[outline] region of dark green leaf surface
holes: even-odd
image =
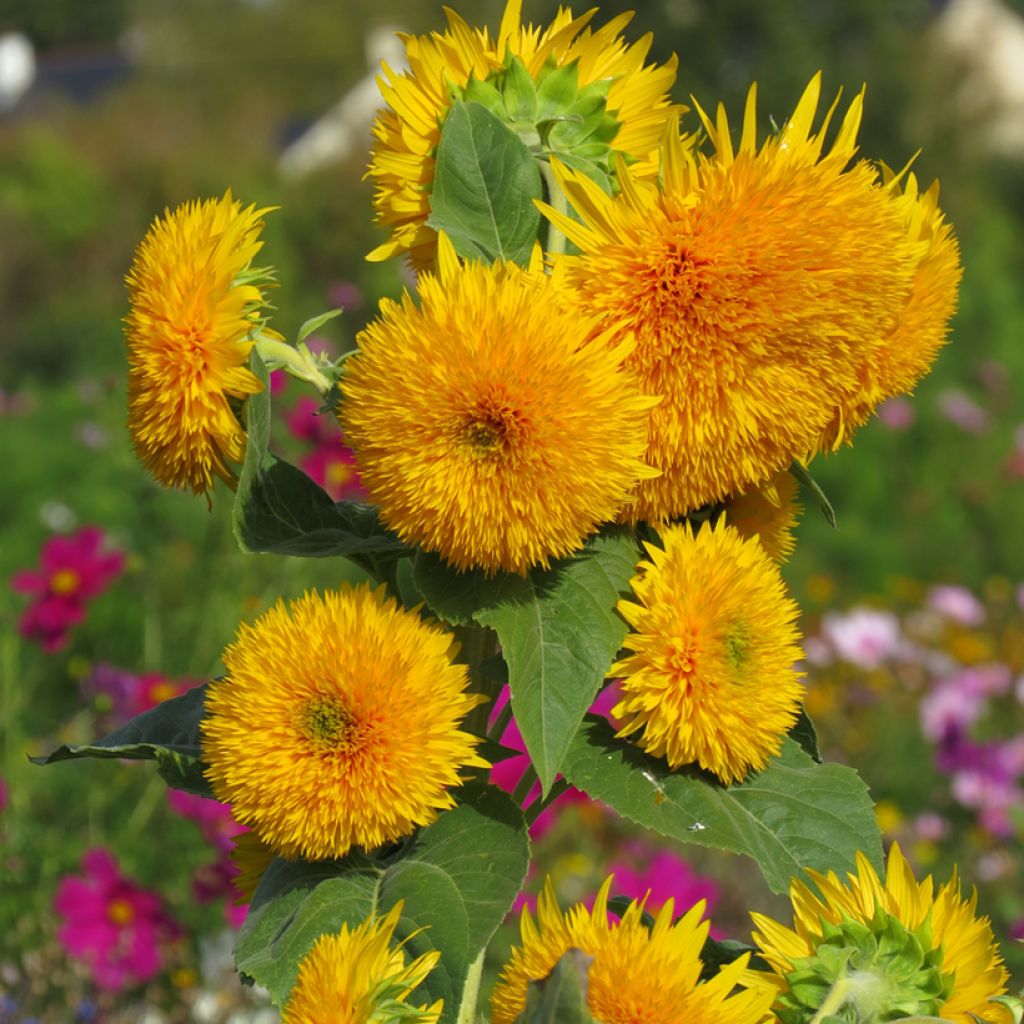
[[[429,225],[447,234],[457,252],[466,258],[492,262],[498,259],[526,264],[539,233],[540,215],[532,200],[542,198],[541,173],[532,154],[520,138],[481,103],[455,101],[445,119],[437,152]]]
[[[615,608],[633,576],[639,554],[633,532],[616,526],[592,537],[577,555],[554,564],[549,570],[535,569],[525,576],[506,574],[488,577],[479,571],[459,573],[434,555],[417,555],[415,573],[417,587],[436,614],[455,625],[475,621],[496,630],[508,669],[513,708],[519,728],[545,791],[551,786],[587,709],[591,705],[628,630]]]
[[[469,791],[467,802],[444,814],[396,853],[378,860],[357,853],[343,860],[313,864],[275,860],[262,879],[239,937],[236,953],[237,969],[267,988],[278,1005],[286,1001],[297,974],[298,963],[321,933],[338,931],[343,922],[354,928],[372,914],[385,915],[399,900],[405,901],[395,941],[408,940],[406,948],[413,957],[433,948],[441,951],[441,961],[415,996],[428,1003],[440,997],[445,1000],[444,1022],[455,1018],[466,972],[509,910],[524,879],[529,857],[525,822],[508,797],[490,786]]]
[[[765,770],[741,784],[725,787],[693,768],[671,772],[664,761],[647,756],[636,747],[614,738],[614,732],[605,720],[587,718],[562,768],[568,781],[638,823],[673,838],[748,855],[758,863],[771,889],[784,893],[792,877],[801,875],[804,868],[842,873],[855,868],[855,854],[860,849],[878,869],[881,865],[881,840],[869,794],[856,772],[845,766],[815,763],[792,739],[784,740],[782,752]]]
[[[105,737],[90,744],[61,746],[48,755],[31,759],[34,764],[43,765],[83,758],[155,760],[161,775],[169,785],[205,796],[212,795],[209,785],[204,777],[201,759],[199,723],[202,716],[207,684],[203,684],[142,713]]]
[[[270,399],[267,370],[258,353],[253,352],[253,371],[265,384],[263,392],[250,396],[246,404],[247,446],[234,503],[233,522],[235,535],[243,551],[305,557],[347,556],[368,568],[372,558],[399,555],[407,550],[401,542],[381,525],[375,507],[357,502],[336,502],[302,471],[277,457],[268,450],[270,426]]]

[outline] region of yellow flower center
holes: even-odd
[[[73,593],[78,589],[80,582],[80,577],[78,573],[70,569],[62,569],[54,573],[50,580],[50,588],[53,593],[60,595],[67,595]]]
[[[321,747],[350,751],[356,746],[356,719],[337,697],[316,697],[304,704],[300,712],[300,730],[305,737]]]
[[[349,463],[340,460],[329,462],[326,471],[326,479],[329,485],[339,487],[348,484],[354,475],[354,467]]]
[[[750,642],[749,631],[744,623],[735,623],[726,634],[724,640],[726,655],[731,666],[737,669],[741,668],[746,658]]]
[[[130,923],[134,919],[135,913],[134,909],[130,903],[126,900],[121,898],[115,898],[108,904],[107,911],[108,917],[110,921],[118,925],[125,925]]]
[[[461,444],[475,457],[494,457],[516,447],[523,431],[523,425],[517,412],[507,404],[497,399],[490,399],[480,402],[460,428],[458,437]]]

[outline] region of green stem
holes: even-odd
[[[474,692],[481,693],[488,698],[487,702],[473,709],[466,718],[462,727],[468,732],[482,736],[487,735],[487,723],[494,701],[500,693],[500,687],[484,677],[480,669],[481,663],[497,652],[497,638],[495,633],[489,629],[473,625],[456,627],[454,631],[460,646],[459,661],[468,666]]]
[[[564,215],[568,215],[568,205],[566,197],[548,160],[543,159],[538,161],[548,194],[548,202],[555,211]],[[565,253],[567,238],[549,219],[548,228],[547,253],[551,255],[560,255]]]
[[[499,743],[505,730],[511,722],[513,715],[511,700],[509,700],[499,713],[494,723],[489,730],[488,736]]]
[[[512,795],[513,802],[521,808],[530,791],[538,781],[538,777],[535,768],[531,762],[524,772]]]
[[[475,1017],[481,982],[485,950],[481,951],[468,969],[457,1019],[457,1024],[473,1024]]]
[[[845,1003],[851,987],[848,977],[841,973],[826,998],[809,1024],[820,1024],[826,1018],[832,1015],[841,1008]]]
[[[297,348],[277,339],[260,336],[254,346],[269,369],[284,368],[290,375],[314,385],[322,397],[326,397],[331,388],[331,382],[318,367],[312,354],[304,344]]]

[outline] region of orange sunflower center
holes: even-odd
[[[525,423],[521,413],[508,402],[496,397],[490,397],[478,402],[462,423],[459,430],[459,440],[462,446],[476,457],[497,457],[515,450],[521,444],[525,431]]]

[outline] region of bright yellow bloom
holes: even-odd
[[[433,265],[437,234],[425,224],[430,212],[430,195],[442,123],[452,103],[451,91],[464,89],[472,77],[484,82],[501,71],[508,57],[519,57],[535,82],[547,66],[567,67],[577,60],[579,87],[610,79],[606,108],[620,125],[610,144],[615,152],[639,161],[655,151],[666,118],[682,108],[669,104],[668,93],[675,79],[676,58],[661,68],[643,63],[652,43],[650,34],[629,45],[619,36],[633,15],[623,13],[598,30],[587,28],[596,8],[575,19],[569,9],[561,8],[551,24],[543,29],[521,24],[521,0],[508,0],[495,41],[485,29],[473,29],[453,11],[445,9],[449,24],[446,32],[404,37],[410,71],[398,73],[385,66],[379,82],[387,107],[381,111],[374,127],[375,140],[367,175],[377,184],[374,202],[378,223],[392,232],[389,240],[369,254],[374,261],[407,252],[419,269]]]
[[[976,918],[976,894],[964,901],[956,873],[935,893],[931,875],[919,884],[896,843],[890,851],[884,885],[864,855],[858,854],[858,870],[844,883],[833,873],[807,872],[820,892],[820,897],[800,881],[792,880],[790,892],[794,913],[792,929],[755,912],[753,938],[773,972],[748,971],[743,984],[774,989],[777,996],[775,1008],[784,1024],[802,1024],[814,1018],[821,1002],[831,995],[831,1012],[837,1014],[845,1004],[859,1013],[856,1019],[888,1019],[905,1016],[936,1017],[959,1024],[973,1024],[977,1017],[996,1024],[1011,1024],[1009,1010],[988,1000],[1005,992],[1007,976],[987,918]],[[842,979],[834,972],[837,964],[846,964]]]
[[[584,309],[639,341],[630,361],[645,391],[666,398],[652,415],[648,459],[663,475],[642,485],[630,516],[649,520],[670,519],[742,491],[825,446],[837,443],[885,397],[905,389],[923,372],[942,339],[956,291],[956,249],[934,206],[935,192],[919,198],[911,180],[905,194],[867,161],[853,162],[863,97],[851,103],[830,149],[824,138],[835,103],[818,132],[811,130],[819,102],[820,76],[814,77],[783,130],[758,146],[754,89],[750,92],[738,148],[734,148],[726,114],[720,107],[715,124],[701,112],[714,151],[702,155],[670,128],[661,147],[661,185],[637,180],[627,168],[620,168],[621,194],[611,197],[580,173],[563,168],[559,178],[582,223],[545,207],[547,215],[583,253],[571,262],[570,279],[580,288]]]
[[[730,995],[746,967],[748,955],[727,966],[708,982],[698,982],[703,966],[700,955],[708,933],[704,901],[699,902],[673,923],[674,903],[670,898],[660,909],[650,929],[642,921],[644,901],[632,901],[618,922],[609,921],[607,905],[612,878],[604,882],[590,911],[578,904],[562,915],[549,878],[538,901],[538,923],[526,908],[521,919],[522,946],[514,948],[491,997],[492,1024],[513,1024],[525,1006],[529,982],[544,980],[564,955],[575,948],[591,958],[587,982],[587,1003],[592,1016],[602,1024],[679,1024],[760,1024],[771,1005],[771,991],[744,991]]]
[[[125,322],[129,364],[129,427],[137,453],[153,476],[165,486],[207,493],[216,474],[233,486],[237,476],[230,464],[242,461],[246,435],[239,421],[239,405],[245,397],[261,390],[261,383],[246,367],[255,334],[259,331],[275,339],[280,336],[263,326],[261,275],[248,269],[262,245],[259,235],[265,210],[241,206],[228,192],[220,200],[190,201],[155,221],[139,247],[126,279],[132,305]]]
[[[224,651],[225,678],[211,683],[201,727],[203,754],[215,795],[272,850],[287,858],[323,859],[344,856],[354,844],[369,849],[405,837],[455,803],[447,790],[460,784],[460,768],[489,766],[474,752],[478,739],[458,729],[462,719],[482,698],[466,693],[467,669],[450,661],[457,650],[449,633],[402,608],[380,588],[344,586],[340,592],[308,593],[287,607],[281,601],[251,626],[242,624],[235,642]]]
[[[770,557],[779,564],[785,562],[795,549],[794,530],[802,510],[797,494],[797,482],[790,472],[784,471],[770,480],[729,499],[725,505],[728,522],[744,537],[757,537]]]
[[[706,525],[694,533],[687,524],[661,530],[662,547],[645,545],[651,560],[639,563],[639,574],[630,582],[637,599],[620,601],[617,608],[632,628],[623,645],[632,653],[612,666],[608,676],[619,677],[622,698],[612,714],[623,722],[620,737],[640,732],[639,745],[653,756],[666,758],[670,767],[696,763],[726,783],[741,781],[751,769],[761,770],[780,749],[783,737],[796,720],[803,691],[799,673],[792,666],[802,656],[795,624],[799,609],[787,595],[779,571],[757,539],[746,539],[721,519],[714,527]]]
[[[572,553],[600,523],[614,519],[638,480],[651,473],[641,462],[652,399],[641,397],[622,365],[630,346],[585,346],[596,325],[578,312],[558,276],[546,275],[537,260],[528,271],[513,264],[460,263],[445,235],[441,237],[438,274],[421,276],[418,309],[407,294],[401,304],[382,300],[380,317],[358,336],[359,352],[345,363],[340,416],[346,438],[356,454],[364,486],[387,524],[404,539],[436,552],[457,567],[524,573],[532,566]]]
[[[404,905],[399,901],[384,919],[368,919],[353,930],[343,923],[339,934],[322,934],[299,965],[298,977],[282,1016],[282,1024],[437,1024],[443,1004],[440,1000],[431,1006],[413,1007],[405,1002],[412,990],[422,983],[439,959],[438,952],[426,953],[408,963],[401,947],[393,948],[390,944]]]

